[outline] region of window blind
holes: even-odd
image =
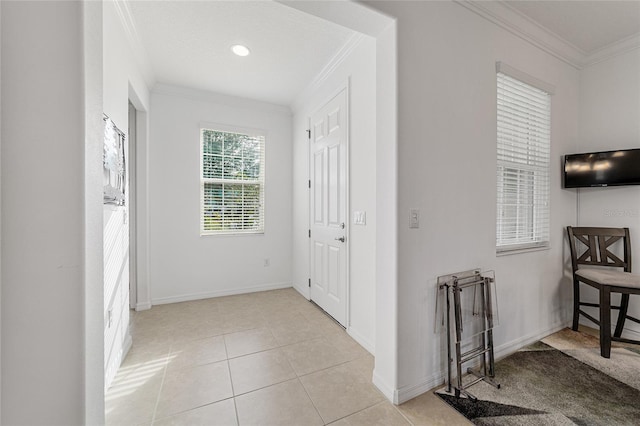
[[[499,71],[497,77],[497,221],[496,244],[498,252],[548,246],[549,242],[550,210],[549,206],[550,188],[550,114],[551,108],[550,93],[519,80]]]
[[[265,139],[264,135],[253,135],[206,129],[201,129],[201,180],[200,184],[201,202],[200,229],[201,235],[238,233],[264,233],[264,197]]]

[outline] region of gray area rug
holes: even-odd
[[[542,342],[538,342],[496,363],[496,381],[502,385],[500,390],[482,382],[467,389],[479,399],[476,403],[463,397],[459,398],[440,390],[436,394],[476,425],[625,425],[640,425],[640,390],[633,387]],[[617,362],[612,358],[611,363]]]

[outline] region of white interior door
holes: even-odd
[[[346,90],[343,90],[311,116],[310,151],[310,293],[311,299],[342,325],[346,327],[347,309],[347,254],[348,250],[347,227],[347,129]]]

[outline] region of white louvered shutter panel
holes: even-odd
[[[264,187],[265,165],[265,137],[261,135],[252,135],[207,129],[201,129],[201,202],[200,235],[247,233],[264,233]]]
[[[496,244],[497,252],[549,246],[550,204],[550,126],[551,94],[498,71],[497,76],[497,223]]]

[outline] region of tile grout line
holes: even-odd
[[[229,361],[228,352],[226,341],[226,339],[224,339],[224,334],[223,336],[223,343],[225,347],[225,349],[226,361],[229,375],[232,393],[232,397],[233,401],[236,420],[236,424],[239,425],[239,416],[236,402],[236,398],[235,391],[233,383],[233,378]]]
[[[152,418],[151,424],[152,426],[156,419],[157,410],[159,403],[161,394],[163,389],[166,376],[167,369],[169,361],[169,357],[172,351],[173,343],[169,347],[168,352],[165,359],[166,361],[163,370],[161,383],[158,392],[156,399],[156,403],[154,408]]]
[[[391,404],[396,411],[407,421],[409,425],[414,426],[416,425],[398,408],[400,407],[392,403]]]
[[[327,423],[320,413],[313,400],[309,394],[304,384],[300,379],[309,375],[324,371],[347,364],[348,363],[364,357],[365,356],[358,357],[349,361],[344,362],[315,371],[305,374],[301,376],[294,370],[297,376],[298,381],[302,384],[304,390],[312,404],[322,419],[324,424],[327,425],[339,421],[339,420],[350,416],[358,413],[374,406],[385,401],[380,401],[373,404],[355,412],[349,414],[340,418],[334,420],[330,423]]]
[[[320,413],[313,400],[309,394],[308,391],[300,379],[300,377],[295,378],[297,379],[300,384],[305,392],[314,409],[322,421],[323,425],[327,425],[328,424],[325,420]]]

